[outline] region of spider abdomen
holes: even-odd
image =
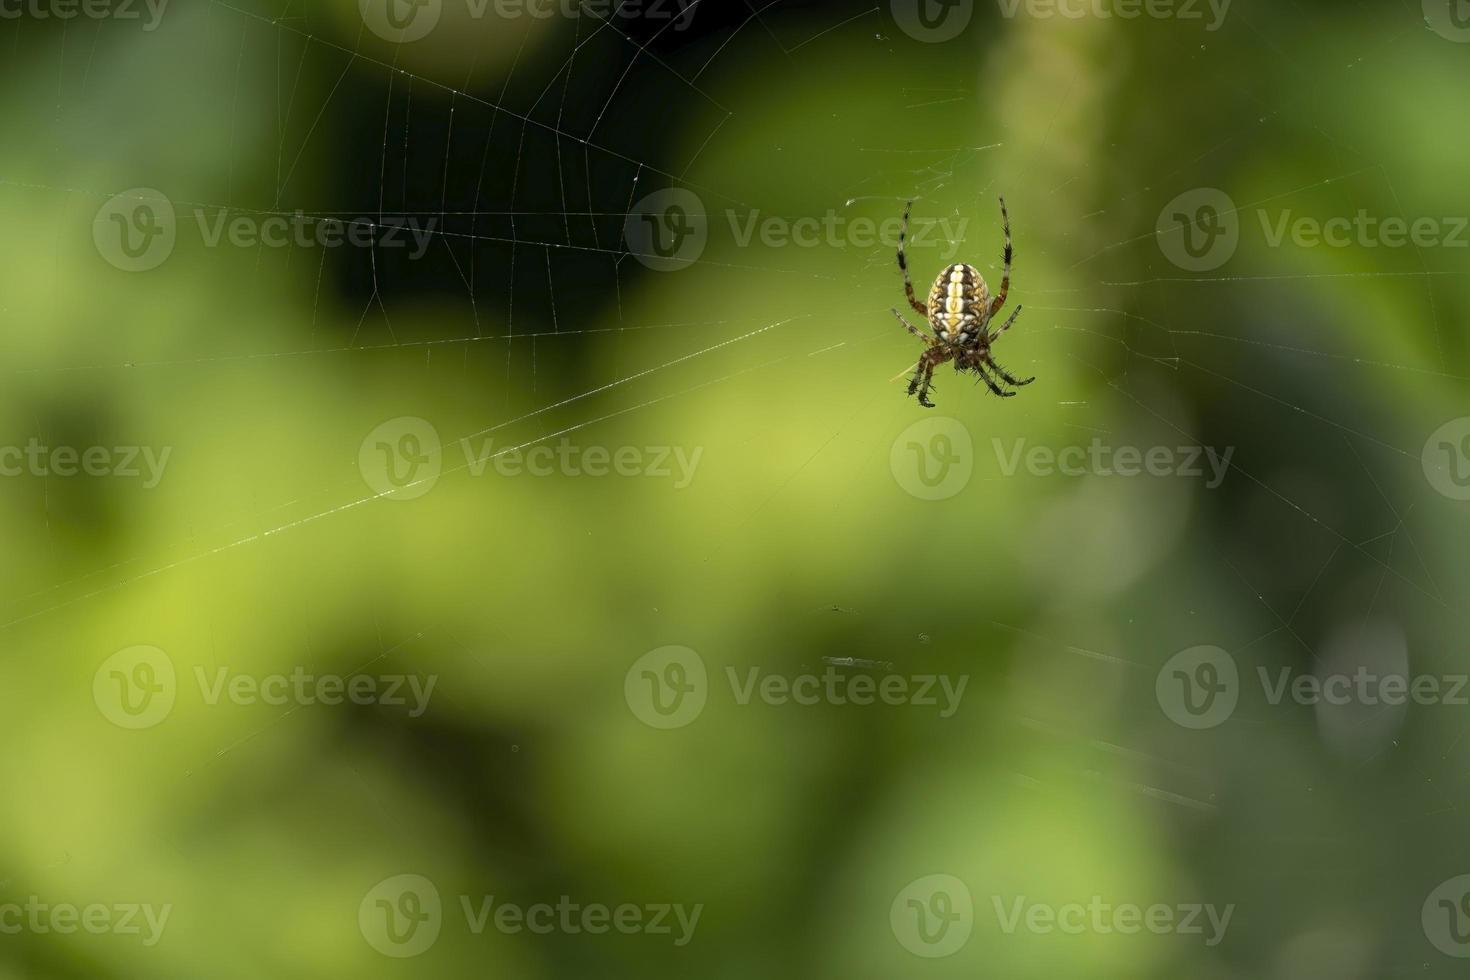
[[[928,302],[928,317],[935,334],[943,341],[951,343],[966,343],[972,341],[984,328],[989,297],[987,284],[977,267],[962,263],[949,266],[939,275],[930,291]]]

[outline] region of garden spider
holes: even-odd
[[[977,267],[966,264],[951,264],[937,277],[930,291],[927,306],[918,303],[908,269],[905,250],[912,200],[906,205],[897,255],[909,304],[925,317],[935,336],[931,337],[908,322],[896,308],[891,311],[909,332],[923,341],[927,348],[918,361],[907,394],[917,394],[920,405],[933,409],[934,405],[928,399],[935,367],[953,359],[957,372],[974,371],[995,395],[1012,398],[1017,392],[1002,389],[985,368],[992,370],[1004,383],[1017,387],[1032,383],[1035,377],[1019,381],[995,362],[990,353],[991,346],[1016,320],[1022,308],[1019,304],[1000,328],[991,333],[989,323],[1001,309],[1008,295],[1013,252],[1008,216],[1003,196],[1000,200],[1005,240],[1003,277],[996,297],[990,298],[986,282]]]

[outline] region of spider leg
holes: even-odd
[[[998,313],[1006,301],[1009,291],[1013,254],[1012,240],[1007,209],[1003,197],[1000,197],[1000,207],[1003,220],[1004,242],[1004,259],[1003,276],[997,294],[991,302],[989,308],[989,315],[993,316]]]
[[[922,341],[927,345],[932,345],[935,340],[907,321],[896,308],[891,310],[900,323],[912,334]]]
[[[1007,384],[1018,387],[1027,385],[1037,380],[1034,376],[1021,381],[1014,377],[1004,368],[995,361],[988,352],[983,355],[984,363],[994,371]]]
[[[930,408],[936,407],[928,400],[928,395],[933,389],[932,378],[935,368],[954,356],[952,352],[938,347],[930,347],[919,359],[909,386],[908,392],[911,396],[917,393],[919,402],[923,407]]]
[[[1018,305],[999,329],[989,335],[989,341],[992,342],[1000,336],[1012,326],[1024,307],[1020,305]]]
[[[906,244],[912,200],[906,204],[900,236],[897,257],[898,263],[903,275],[906,295],[909,303],[913,309],[927,317],[928,313],[927,307],[919,303],[916,297],[908,268],[906,256]]]
[[[974,365],[974,370],[994,394],[1000,397],[1014,397],[1017,393],[1013,391],[1007,391],[1002,389],[988,374],[980,361],[976,361]]]

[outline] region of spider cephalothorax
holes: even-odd
[[[997,396],[1012,397],[1016,392],[1003,390],[990,372],[1007,384],[1017,387],[1032,383],[1036,378],[1017,380],[993,360],[989,350],[996,339],[1012,325],[1022,309],[1019,305],[999,329],[991,330],[990,323],[1004,305],[1008,294],[1013,253],[1008,216],[1003,197],[1000,201],[1004,232],[1004,270],[999,290],[993,300],[980,270],[968,264],[952,264],[939,275],[930,291],[927,305],[918,303],[907,266],[906,243],[912,200],[906,205],[899,242],[898,259],[909,304],[924,316],[933,334],[932,338],[908,322],[896,308],[892,311],[907,330],[925,343],[927,350],[921,355],[908,390],[925,407],[935,407],[928,399],[935,367],[953,359],[957,372],[974,371]]]

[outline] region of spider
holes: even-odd
[[[935,368],[953,359],[957,373],[973,370],[996,396],[1013,397],[1017,392],[1002,389],[986,369],[994,372],[1005,383],[1017,388],[1034,382],[1034,377],[1018,381],[992,358],[989,348],[1015,321],[1023,308],[1018,305],[999,329],[992,332],[989,324],[1005,303],[1008,294],[1013,253],[1010,228],[1004,198],[999,199],[1004,229],[1004,271],[998,294],[992,299],[984,278],[976,267],[966,264],[951,264],[938,276],[930,290],[927,307],[917,301],[909,272],[905,252],[912,200],[905,207],[897,257],[909,305],[924,316],[935,336],[931,337],[907,321],[896,308],[891,311],[904,327],[927,346],[919,360],[908,389],[926,409],[935,407],[928,397]]]

